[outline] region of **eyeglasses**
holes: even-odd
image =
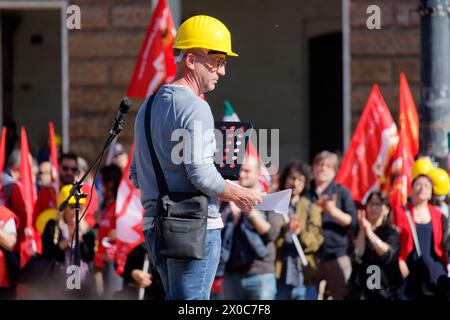
[[[69,171],[71,171],[75,173],[78,172],[78,168],[74,167],[72,167],[62,166],[61,169],[66,172]]]
[[[217,54],[215,53],[209,53],[205,55],[198,54],[193,52],[190,52],[193,54],[197,56],[204,57],[211,61],[215,61],[213,62],[215,63],[210,65],[215,69],[219,69],[226,66],[227,62],[227,60],[226,59],[214,58],[208,55],[211,54]]]

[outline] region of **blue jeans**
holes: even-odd
[[[248,275],[225,273],[223,287],[224,299],[229,300],[274,300],[276,292],[276,280],[274,274]]]
[[[277,292],[276,299],[279,300],[317,300],[317,290],[315,284],[308,286],[301,284],[295,287],[291,285],[287,285],[278,281],[277,286]]]
[[[156,255],[155,246],[154,228],[145,231],[145,238],[150,260],[152,264],[156,267],[160,275],[166,294],[166,300],[209,300],[212,286],[219,262],[221,247],[221,229],[207,230],[205,248],[205,257],[201,260],[163,258]]]

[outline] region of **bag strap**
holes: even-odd
[[[414,243],[417,254],[420,259],[421,256],[421,250],[419,241],[416,229],[415,224],[412,217],[411,213],[408,207],[406,206],[405,205],[404,209],[406,213],[409,225],[412,231]]]
[[[161,196],[169,194],[169,189],[160,164],[155,151],[154,148],[151,135],[151,111],[153,103],[156,93],[151,95],[147,102],[146,106],[145,115],[145,124],[144,124],[147,142],[148,146],[151,156],[153,167],[156,177],[159,191]]]

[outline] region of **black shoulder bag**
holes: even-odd
[[[170,192],[161,167],[153,146],[151,134],[151,109],[156,93],[149,98],[146,106],[145,117],[145,129],[148,146],[150,152],[160,194],[157,203],[157,213],[155,221],[155,240],[156,254],[162,257],[168,258],[187,259],[203,259],[205,251],[205,242],[207,226],[208,204],[208,197],[199,192],[195,193]]]

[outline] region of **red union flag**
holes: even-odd
[[[374,85],[371,92],[359,122],[354,133],[349,147],[336,178],[337,182],[345,186],[351,190],[353,199],[357,202],[364,204],[370,192],[381,189],[386,182],[386,173],[393,155],[398,143],[397,127],[377,85]]]
[[[399,124],[400,130],[404,136],[403,135],[405,145],[411,152],[412,157],[414,157],[418,154],[419,148],[419,123],[417,110],[406,77],[404,73],[400,73],[400,78],[399,106]]]
[[[170,10],[165,0],[159,0],[157,5],[152,15],[149,27],[135,67],[132,78],[127,91],[127,96],[134,98],[145,98],[150,95],[164,82],[170,82],[175,75],[175,66],[172,46],[174,42],[176,32]]]
[[[26,132],[24,127],[21,128],[21,146],[20,177],[19,179],[26,208],[26,224],[24,230],[24,235],[25,237],[23,241],[20,245],[20,253],[21,259],[20,263],[22,269],[32,256],[37,253],[41,252],[41,246],[40,237],[33,226],[33,216],[34,206],[37,198],[34,179],[32,175],[31,160]]]
[[[412,174],[412,168],[414,164],[414,158],[417,154],[419,150],[418,128],[419,124],[417,110],[405,76],[402,72],[400,78],[399,111],[399,123],[400,127],[399,132],[400,141],[392,162],[390,174],[390,179],[391,183],[389,191],[389,199],[393,208],[406,205],[407,201],[407,197],[411,190]],[[396,222],[396,217],[394,214],[393,221]]]
[[[404,134],[400,133],[400,140],[392,162],[390,174],[391,185],[389,191],[389,198],[392,208],[397,208],[406,205],[407,201],[407,197],[411,189],[412,169],[414,162],[414,157],[412,156],[411,151],[407,146]],[[393,217],[393,223],[396,224],[396,214]],[[398,210],[393,210],[394,214]]]
[[[130,167],[132,159],[134,146],[133,145],[130,151],[129,161],[122,175],[122,178],[118,190],[116,202],[116,241],[117,249],[115,259],[117,266],[116,270],[119,275],[123,272],[127,257],[129,253],[135,247],[144,241],[144,236],[142,231],[143,215],[144,211],[140,201],[140,190],[134,188],[129,178],[130,174]]]

